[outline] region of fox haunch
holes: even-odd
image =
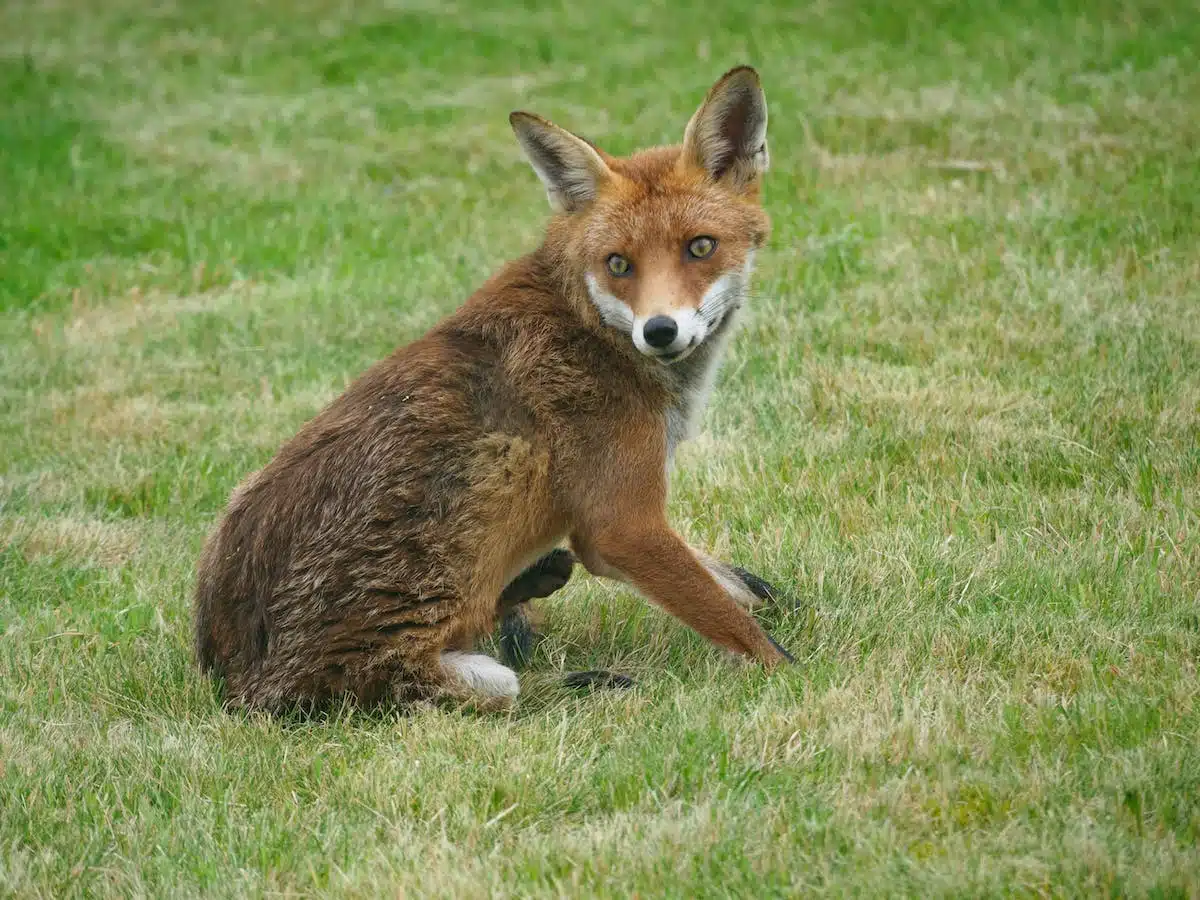
[[[740,572],[688,546],[666,521],[668,473],[677,444],[688,437],[708,400],[720,359],[747,295],[755,256],[770,232],[758,187],[768,163],[766,102],[756,72],[743,66],[719,79],[685,128],[682,143],[618,158],[534,115],[514,112],[509,120],[555,211],[540,248],[507,265],[432,331],[373,366],[235,490],[200,559],[194,605],[196,650],[202,667],[223,678],[229,704],[273,710],[346,696],[366,703],[445,698],[507,704],[520,690],[514,671],[473,649],[502,616],[561,581],[567,557],[546,555],[565,540],[588,572],[627,583],[714,643],[772,667],[789,658],[750,615],[761,598]]]

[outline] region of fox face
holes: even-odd
[[[759,178],[768,165],[765,98],[755,71],[738,67],[719,79],[687,126],[681,146],[647,150],[626,158],[614,158],[581,138],[526,112],[509,117],[522,147],[545,186],[552,206],[560,213],[547,236],[573,276],[582,279],[584,292],[603,324],[627,335],[638,352],[668,367],[684,359],[725,326],[745,300],[755,253],[769,234],[769,221],[759,202]]]

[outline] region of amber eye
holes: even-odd
[[[687,248],[688,255],[694,259],[705,259],[712,255],[716,248],[717,244],[716,239],[706,236],[700,236],[694,238],[688,243]]]
[[[614,277],[624,277],[628,275],[632,272],[632,264],[624,257],[618,254],[612,254],[607,258],[606,265],[608,270]]]

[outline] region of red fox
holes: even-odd
[[[519,693],[516,673],[473,648],[513,606],[553,591],[568,578],[575,557],[593,574],[626,582],[716,644],[771,666],[792,658],[762,630],[749,611],[765,593],[757,579],[689,547],[667,523],[666,508],[669,462],[706,404],[721,355],[748,290],[754,256],[769,234],[769,221],[759,202],[759,181],[768,164],[766,102],[756,71],[740,66],[718,80],[687,125],[681,146],[654,148],[620,159],[531,113],[513,112],[510,122],[555,211],[540,248],[506,266],[432,331],[369,369],[236,490],[200,558],[194,606],[196,650],[202,668],[224,679],[227,704],[274,710],[348,697],[364,704],[450,698],[503,706]],[[553,549],[567,538],[574,554]]]

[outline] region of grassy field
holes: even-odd
[[[8,2],[0,18],[0,896],[207,895],[784,897],[805,894],[1200,896],[1200,7],[1195,2],[798,4],[532,3],[502,11],[482,2]],[[684,450],[673,482],[672,519],[688,537],[788,587],[799,606],[763,614],[799,664],[772,677],[735,665],[629,592],[580,576],[548,605],[548,631],[512,714],[341,715],[298,724],[227,714],[192,664],[189,610],[194,561],[231,488],[364,368],[453,309],[496,265],[534,245],[546,218],[544,196],[508,130],[509,109],[532,108],[618,152],[677,138],[710,82],[740,61],[760,67],[771,107],[770,248],[761,257],[754,312],[734,344],[702,436]],[[634,691],[578,698],[558,684],[563,670],[613,667],[638,679]]]

